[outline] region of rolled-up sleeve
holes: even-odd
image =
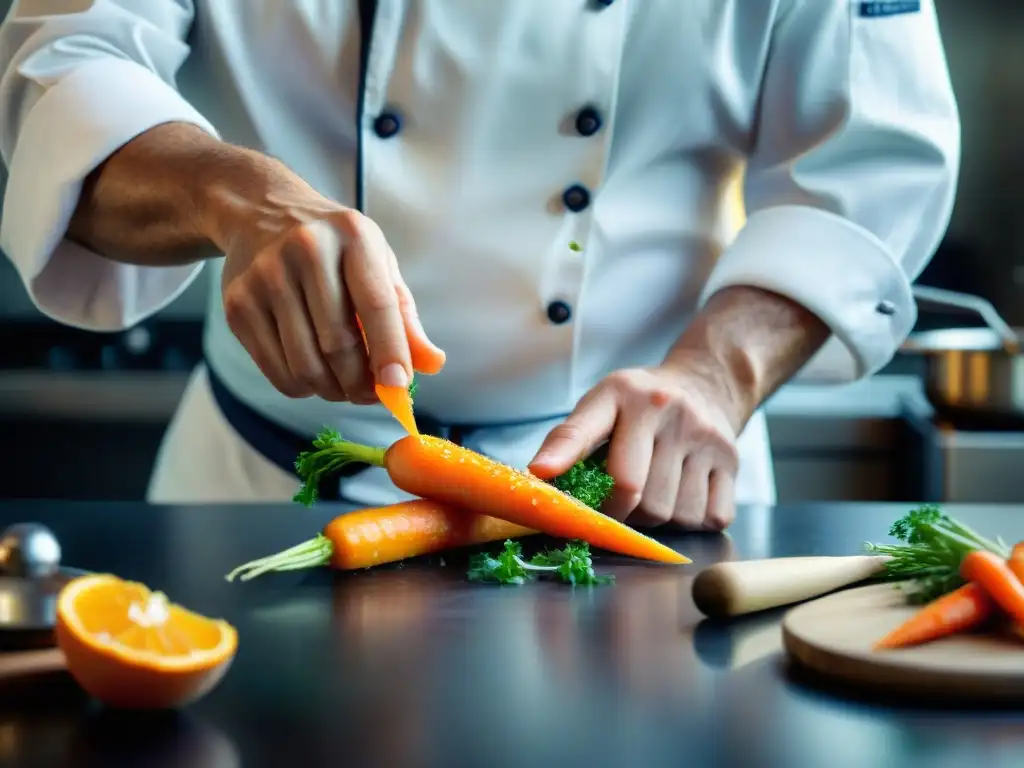
[[[801,373],[801,378],[846,381],[872,374],[889,362],[916,322],[916,310],[910,286],[929,261],[946,230],[952,210],[960,159],[960,123],[932,0],[910,3],[783,0],[773,33],[762,89],[756,140],[747,166],[744,190],[747,223],[721,257],[703,292],[702,302],[727,286],[752,285],[784,295],[809,309],[831,328],[832,338]]]
[[[73,12],[84,4],[73,0],[38,0],[15,7],[0,29],[0,150],[9,174],[0,227],[0,246],[16,267],[35,305],[45,314],[68,325],[107,331],[125,329],[164,307],[176,298],[197,275],[202,265],[179,267],[146,267],[117,263],[64,237],[86,177],[120,147],[152,127],[169,122],[188,122],[216,135],[215,128],[174,89],[175,75],[190,51],[185,41],[193,18],[192,0],[95,0],[85,11]]]

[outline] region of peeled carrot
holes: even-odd
[[[244,581],[269,572],[286,571],[326,566],[341,570],[355,570],[457,548],[534,534],[533,530],[488,516],[472,514],[438,502],[419,499],[340,515],[327,524],[317,537],[282,552],[243,564],[227,575],[229,581],[239,577]]]
[[[925,605],[922,609],[875,644],[874,650],[891,650],[925,643],[977,627],[989,618],[995,610],[995,604],[983,587],[974,583],[969,583]]]
[[[690,563],[689,559],[649,537],[599,512],[533,475],[517,470],[446,440],[428,435],[403,437],[387,449],[361,445],[339,440],[323,451],[324,461],[339,465],[352,462],[384,467],[397,487],[415,496],[441,502],[531,528],[556,537],[582,540],[603,549],[640,558],[675,564]]]
[[[964,557],[960,569],[961,576],[967,581],[976,583],[984,589],[999,608],[1009,616],[1015,623],[1024,624],[1024,586],[1004,559],[992,552],[984,550],[974,550]]]

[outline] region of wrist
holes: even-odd
[[[717,348],[706,339],[700,339],[695,332],[689,335],[673,348],[660,367],[665,372],[684,381],[692,381],[695,376],[706,383],[708,391],[714,393],[714,400],[722,410],[736,434],[740,433],[761,402],[758,392],[759,388],[753,362],[740,350],[728,350]]]
[[[724,289],[713,296],[682,335],[665,359],[664,365],[671,370],[691,371],[696,367],[722,392],[724,407],[734,425],[742,427],[758,407],[801,368],[824,343],[830,334],[828,327],[811,312],[786,297],[754,287],[736,286]]]
[[[252,150],[226,144],[211,149],[196,176],[193,197],[197,226],[221,253],[227,253],[240,238],[257,231],[265,236],[283,228],[284,219],[295,224],[294,208],[299,199],[308,200],[312,197],[324,200],[293,172],[277,160]]]

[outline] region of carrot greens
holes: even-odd
[[[295,470],[302,484],[292,500],[309,507],[317,501],[320,481],[340,471],[342,467],[354,461],[374,465],[382,462],[386,449],[360,446],[353,446],[345,441],[337,430],[330,427],[324,427],[316,436],[312,442],[312,450],[301,452],[295,461]],[[367,455],[353,456],[353,450],[362,449]]]
[[[980,550],[990,552],[1004,559],[1009,557],[1009,548],[999,537],[992,541],[945,514],[937,506],[925,505],[910,512],[892,524],[889,533],[899,544],[866,544],[868,551],[891,557],[885,566],[883,578],[901,582],[909,600],[915,603],[927,603],[962,586],[965,582],[960,570],[962,562],[971,552]]]
[[[496,554],[481,553],[472,557],[468,573],[469,580],[509,585],[521,585],[536,578],[552,578],[574,586],[591,586],[611,583],[615,578],[609,575],[599,576],[595,573],[588,543],[580,541],[570,541],[561,549],[544,551],[527,560],[523,556],[521,545],[518,541],[506,540],[502,551]]]
[[[295,462],[295,469],[302,483],[298,492],[294,495],[293,500],[308,507],[313,505],[317,500],[320,481],[338,471],[344,466],[353,461],[350,450],[344,455],[338,450],[343,444],[347,445],[340,434],[336,429],[325,426],[312,440],[312,450],[301,452]],[[365,456],[355,458],[355,460],[370,464],[382,461],[386,449],[375,449],[363,447]],[[414,375],[407,391],[411,398],[415,398],[418,382]]]

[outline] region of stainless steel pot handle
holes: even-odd
[[[918,303],[929,303],[941,306],[959,308],[979,315],[986,324],[1001,337],[1007,349],[1015,352],[1020,348],[1020,342],[1017,333],[1001,316],[991,303],[985,299],[974,295],[919,285],[913,285],[912,290],[913,294]]]

